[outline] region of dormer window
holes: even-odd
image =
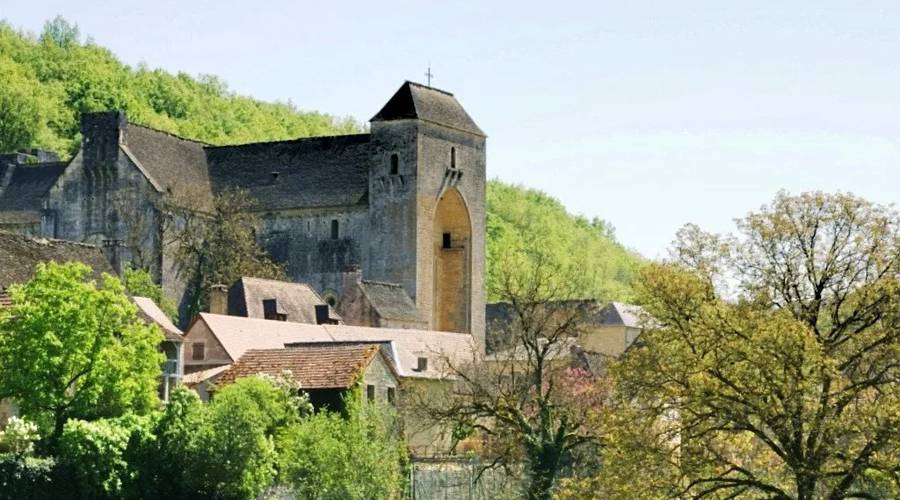
[[[457,168],[456,167],[456,152],[455,148],[452,147],[450,153],[450,167],[453,169]]]
[[[390,175],[397,175],[399,172],[399,159],[397,154],[392,154],[390,158]]]

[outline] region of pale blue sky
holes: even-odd
[[[300,107],[368,120],[404,79],[421,81],[429,60],[435,73],[434,85],[453,92],[488,135],[488,175],[540,188],[561,199],[571,211],[612,221],[622,242],[650,257],[661,256],[679,226],[691,221],[711,230],[730,230],[734,219],[770,200],[778,190],[846,190],[884,204],[900,201],[900,10],[897,2],[771,1],[737,2],[716,1],[456,2],[331,2],[155,0],[147,1],[0,0],[0,18],[37,33],[45,20],[60,13],[128,63],[223,77],[235,91],[268,100],[291,100]]]

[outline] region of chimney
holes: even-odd
[[[341,293],[345,295],[348,291],[361,282],[362,278],[362,273],[358,265],[353,265],[351,264],[344,268],[342,275],[342,289]]]
[[[121,132],[127,123],[125,111],[106,111],[104,112],[92,112],[82,114],[80,125],[83,141],[83,159],[86,165],[93,166],[111,166],[118,158],[118,154],[121,137]]]
[[[228,289],[226,285],[220,284],[215,284],[210,287],[208,294],[208,309],[210,313],[215,314],[227,315],[228,313],[227,301],[228,295]]]

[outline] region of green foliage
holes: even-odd
[[[9,454],[0,454],[0,500],[49,499],[71,498],[67,483],[59,478],[55,458],[39,458]]]
[[[616,415],[625,417],[613,422],[604,477],[610,496],[641,497],[651,494],[668,497],[715,498],[746,496],[773,498],[878,498],[900,486],[897,475],[900,458],[900,370],[900,213],[846,194],[807,193],[794,197],[781,192],[772,204],[738,221],[738,234],[725,237],[705,233],[690,225],[680,233],[670,262],[649,264],[642,272],[639,288],[642,304],[656,322],[642,333],[640,342],[612,370],[618,382]]]
[[[7,421],[6,426],[0,433],[0,452],[13,454],[18,456],[29,455],[34,451],[34,444],[40,437],[38,431],[37,425],[19,417],[13,416]]]
[[[160,308],[176,325],[178,321],[178,313],[176,304],[166,296],[161,287],[155,283],[147,270],[132,268],[129,267],[124,270],[123,282],[127,293],[132,296],[151,298]]]
[[[220,79],[205,75],[195,78],[183,73],[175,75],[141,66],[132,68],[122,63],[108,50],[89,41],[83,43],[77,26],[59,17],[47,22],[40,37],[17,31],[0,21],[0,152],[23,147],[39,147],[54,150],[65,156],[73,154],[80,144],[78,118],[82,112],[115,109],[125,110],[133,121],[213,144],[235,143],[359,132],[363,126],[349,118],[340,119],[321,113],[300,111],[291,103],[266,103],[232,93]]]
[[[51,446],[60,435],[67,419],[109,417],[121,415],[128,411],[145,412],[158,405],[157,387],[162,357],[156,350],[163,337],[158,328],[145,325],[137,316],[137,309],[126,296],[121,281],[105,274],[100,285],[89,279],[90,269],[81,263],[58,264],[51,262],[39,265],[34,278],[27,283],[10,287],[9,292],[14,304],[0,312],[0,395],[15,399],[24,415],[36,421],[49,436]]]
[[[274,262],[265,250],[259,246],[256,237],[261,222],[253,207],[253,201],[244,191],[230,191],[215,196],[212,213],[201,213],[194,207],[172,207],[180,222],[173,232],[173,240],[177,242],[175,264],[179,272],[187,277],[188,311],[191,317],[206,309],[209,289],[214,285],[230,284],[245,276],[286,280],[283,266]]]
[[[398,440],[395,427],[395,415],[387,408],[355,402],[354,394],[347,398],[347,416],[329,412],[319,412],[287,428],[279,437],[280,456],[279,460],[281,481],[292,486],[297,496],[301,498],[336,499],[377,499],[398,498],[403,489],[407,458],[402,442]]]
[[[487,186],[487,286],[489,303],[500,300],[501,280],[508,279],[517,268],[523,271],[537,266],[536,258],[544,259],[561,269],[578,268],[585,281],[571,292],[571,297],[552,297],[557,299],[598,297],[604,300],[629,300],[632,295],[632,285],[642,258],[616,242],[611,226],[605,221],[570,215],[559,201],[538,190],[508,184],[492,179]]]
[[[208,498],[253,499],[271,485],[275,477],[276,451],[273,437],[278,431],[298,421],[302,411],[307,411],[309,402],[278,382],[256,377],[242,379],[218,391],[210,404],[204,406],[194,392],[181,388],[175,390],[155,429],[155,440],[145,440],[144,450],[139,452],[136,445],[134,456],[140,489],[145,495],[163,498]]]
[[[86,499],[121,498],[135,475],[132,469],[137,464],[129,463],[126,453],[134,435],[146,433],[150,426],[151,418],[130,416],[114,419],[102,419],[90,422],[76,419],[69,420],[66,424],[60,442],[59,463],[68,469],[75,484],[71,485],[78,491],[78,496]]]

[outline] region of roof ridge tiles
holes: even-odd
[[[203,141],[198,140],[189,138],[176,134],[172,132],[160,129],[145,124],[139,123],[129,122],[124,126],[127,127],[132,126],[141,128],[169,136],[183,141],[195,143],[205,147],[211,145]]]
[[[287,139],[251,142],[235,144],[213,145],[205,145],[203,149],[220,149],[267,145],[307,142],[318,140],[349,138],[361,139],[370,136],[370,133],[357,133],[353,134],[341,134],[299,137],[291,139]]]

